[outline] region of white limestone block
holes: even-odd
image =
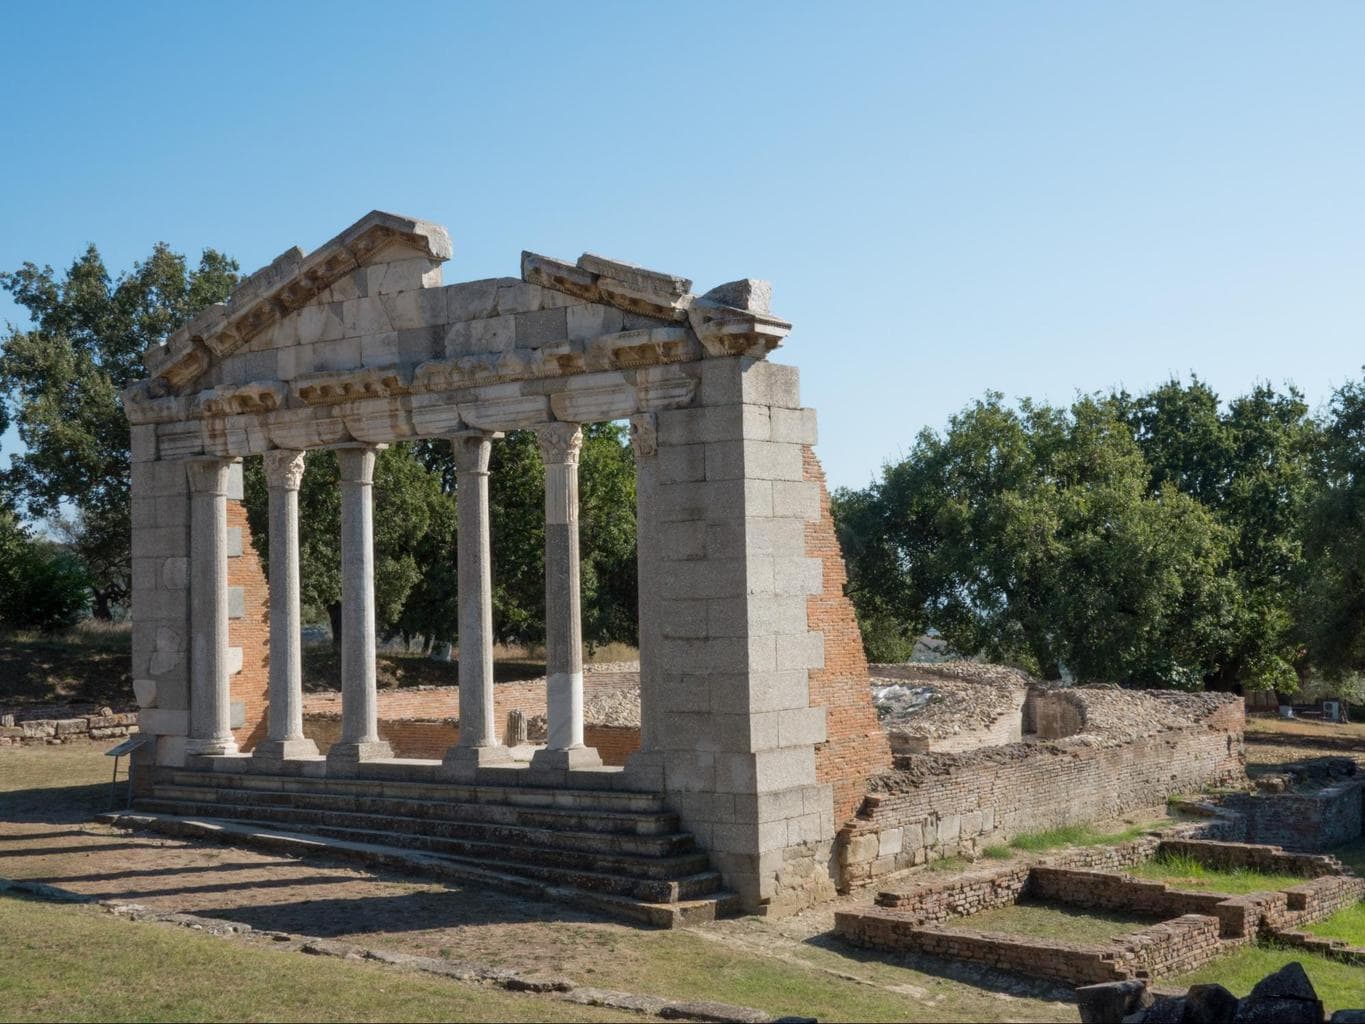
[[[156,734],[164,734],[184,736],[188,731],[188,712],[184,710],[165,709],[152,707],[139,710],[138,724],[141,732]]]
[[[497,311],[497,296],[499,288],[502,284],[507,283],[508,279],[487,279],[453,285],[442,289],[446,298],[447,318],[452,322],[480,319],[494,316]]]
[[[361,340],[361,364],[366,367],[389,366],[399,362],[398,339],[397,331],[364,336]]]
[[[244,496],[244,484],[243,467],[240,461],[236,461],[229,466],[227,478],[226,493],[227,499],[231,501],[242,501]]]
[[[245,592],[243,587],[230,587],[228,589],[228,618],[235,620],[245,618]]]
[[[623,316],[618,308],[593,303],[566,306],[566,329],[568,338],[572,340],[585,340],[622,331],[623,327]]]
[[[229,646],[227,649],[227,669],[229,675],[235,675],[242,671],[244,660],[243,648],[239,646]]]
[[[492,318],[472,321],[469,325],[470,335],[470,347],[475,352],[496,352],[507,351],[514,348],[516,339],[516,319],[512,316],[498,316]]]
[[[136,699],[141,708],[151,708],[155,706],[157,693],[157,684],[155,680],[145,679],[134,679],[133,684]]]
[[[228,558],[239,557],[243,554],[243,532],[241,527],[227,527],[227,554]]]

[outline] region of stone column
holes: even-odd
[[[315,743],[303,735],[302,710],[301,622],[299,588],[298,493],[304,470],[305,452],[290,450],[270,450],[263,455],[269,500],[269,621],[270,625],[269,648],[268,737],[253,753],[264,760],[318,755]]]
[[[226,496],[231,459],[199,458],[187,461],[191,502],[190,544],[191,680],[189,736],[185,747],[188,755],[226,755],[238,753],[230,726],[230,698],[228,660],[228,623]]]
[[[545,470],[545,533],[547,692],[548,743],[533,756],[532,769],[557,770],[601,765],[597,752],[583,744],[583,697],[579,551],[578,538],[578,462],[583,435],[577,423],[554,422],[537,429]]]
[[[492,440],[501,435],[471,430],[451,438],[457,477],[458,542],[457,559],[459,614],[459,742],[447,752],[444,762],[450,774],[472,780],[478,766],[511,762],[510,752],[499,741],[494,711],[491,570],[488,495],[488,469]]]
[[[342,649],[341,653],[342,733],[339,741],[328,750],[328,765],[346,769],[360,761],[393,756],[389,743],[380,740],[377,729],[373,531],[373,473],[377,446],[357,444],[338,448],[341,496]]]
[[[663,755],[660,747],[658,722],[661,713],[658,682],[660,665],[659,601],[668,588],[666,576],[662,573],[655,540],[657,528],[658,461],[657,418],[653,412],[635,414],[630,420],[630,440],[636,468],[636,493],[638,601],[638,623],[641,687],[641,747],[627,760],[627,769],[646,789],[663,789]]]

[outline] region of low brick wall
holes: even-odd
[[[1287,889],[1234,896],[1216,893],[1175,889],[1158,882],[1141,881],[1125,875],[1063,868],[1035,867],[1024,891],[1032,897],[1088,909],[1114,909],[1163,919],[1192,913],[1218,918],[1223,940],[1254,939],[1258,934],[1320,920],[1365,898],[1365,879],[1347,875],[1335,875],[1312,879]]]
[[[1222,952],[1217,918],[1191,914],[1138,930],[1104,945],[1040,941],[1016,936],[933,925],[918,925],[902,912],[877,908],[835,912],[835,933],[858,946],[928,954],[954,960],[972,962],[1036,977],[1043,977],[1073,985],[1081,985],[1187,971],[1209,961]]]
[[[1030,874],[1040,864],[1027,862],[1013,866],[980,870],[972,873],[879,893],[876,899],[878,905],[899,910],[918,922],[936,922],[1011,905],[1029,892]],[[1120,844],[1072,849],[1048,857],[1042,865],[1053,868],[1114,869],[1131,866],[1150,860],[1163,840],[1160,836],[1153,835]]]
[[[845,890],[938,857],[978,854],[986,845],[1005,843],[1020,834],[1108,818],[1164,802],[1169,795],[1244,779],[1243,705],[1231,695],[1201,722],[1121,741],[1080,737],[1038,744],[1017,744],[962,754],[924,754],[901,759],[906,769],[870,780],[869,791],[857,816],[840,830],[836,851],[839,888]]]
[[[1162,839],[1156,853],[1190,856],[1207,867],[1222,869],[1244,868],[1264,873],[1297,875],[1309,878],[1346,874],[1345,868],[1339,860],[1329,855],[1287,851],[1277,846],[1180,837]]]
[[[10,724],[0,725],[0,746],[52,745],[83,741],[117,739],[137,732],[137,712],[87,715],[50,719],[35,719],[15,720]],[[6,715],[4,721],[11,721],[13,716]]]
[[[1325,787],[1315,792],[1296,792],[1253,794],[1231,794],[1221,798],[1221,805],[1242,816],[1245,823],[1244,839],[1251,843],[1273,844],[1291,850],[1319,850],[1361,838],[1365,825],[1365,781],[1354,779]]]

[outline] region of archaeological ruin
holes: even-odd
[[[441,226],[375,211],[309,254],[293,247],[144,356],[151,376],[123,394],[133,436],[133,673],[143,735],[134,823],[182,827],[191,819],[330,838],[358,850],[419,850],[429,866],[496,884],[520,885],[659,924],[736,911],[787,912],[941,856],[970,854],[1029,830],[1091,820],[1243,777],[1242,703],[1220,696],[1038,688],[1022,677],[959,678],[939,669],[940,704],[914,720],[880,719],[873,686],[920,685],[865,661],[818,459],[814,411],[801,405],[797,370],[769,359],[791,328],[771,311],[767,283],[740,279],[695,295],[690,280],[587,254],[572,263],[523,252],[520,277],[443,284],[451,240]],[[424,437],[450,440],[458,469],[458,688],[380,693],[376,685],[372,472],[379,447]],[[640,665],[615,689],[584,671],[579,603],[578,458],[584,423],[629,420],[637,477]],[[534,430],[544,459],[547,673],[544,683],[493,684],[491,594],[500,555],[490,544],[488,481],[490,448],[509,430]],[[302,693],[297,494],[308,451],[336,449],[340,466],[344,641],[337,694]],[[256,562],[241,499],[241,459],[261,456],[269,489],[269,573]]]

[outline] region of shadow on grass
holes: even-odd
[[[125,805],[127,784],[121,773],[118,783],[108,782],[14,790],[0,793],[0,820],[52,824],[71,824],[88,821],[96,815]]]
[[[1075,1002],[1074,990],[1070,987],[1038,978],[1009,972],[982,965],[944,959],[924,954],[868,949],[852,945],[830,931],[805,940],[807,944],[829,951],[852,961],[868,964],[877,963],[907,969],[996,993],[1057,1002]]]
[[[565,906],[478,890],[454,887],[438,892],[431,891],[353,898],[327,898],[213,908],[195,907],[194,914],[247,925],[259,930],[282,931],[328,938],[352,935],[413,932],[458,927],[535,923],[601,923],[605,918]],[[148,891],[143,898],[158,895]],[[239,888],[255,888],[250,883]]]

